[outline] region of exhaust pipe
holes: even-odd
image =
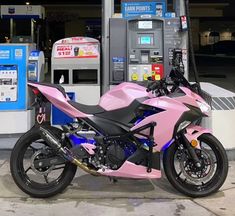
[[[51,148],[57,152],[64,158],[68,161],[76,165],[80,168],[89,173],[93,175],[100,175],[97,171],[88,167],[76,158],[71,151],[67,148],[62,146],[62,145],[59,139],[54,135],[47,129],[44,127],[40,126],[40,128],[39,129],[41,138],[46,141],[46,142]]]

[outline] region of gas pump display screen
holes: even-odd
[[[17,66],[15,65],[0,65],[0,102],[13,102],[17,101],[17,85],[18,73]]]
[[[138,44],[141,45],[153,45],[154,41],[153,39],[153,35],[151,34],[139,34],[138,37]]]
[[[141,36],[140,39],[140,44],[143,45],[151,45],[151,37],[149,36]]]

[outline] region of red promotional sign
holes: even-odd
[[[99,51],[98,44],[95,44],[83,43],[81,44],[58,44],[56,45],[55,54],[54,53],[55,58],[97,58],[99,55]]]

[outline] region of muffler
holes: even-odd
[[[40,126],[40,128],[39,129],[41,138],[55,151],[61,155],[65,160],[70,162],[76,165],[83,170],[93,175],[100,175],[96,170],[92,169],[91,169],[86,165],[77,159],[73,154],[67,147],[63,147],[59,139],[51,132],[47,129],[44,127]]]

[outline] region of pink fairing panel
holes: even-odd
[[[180,87],[180,88],[186,95],[181,97],[173,98],[176,100],[190,105],[198,107],[198,103],[197,105],[196,101],[200,101],[201,102],[205,100],[202,98],[197,94],[193,92],[189,89],[184,87]]]
[[[130,105],[135,99],[146,97],[153,97],[152,93],[147,93],[145,87],[132,83],[126,83],[128,82],[120,84],[113,88],[101,97],[99,105],[104,109],[108,111],[126,107]]]
[[[199,137],[203,134],[209,134],[207,133],[211,134],[212,132],[211,130],[203,128],[203,127],[195,125],[189,125],[191,126],[187,127],[185,136],[188,140],[190,142],[193,140],[198,140]]]
[[[30,83],[27,84],[34,87],[35,87],[57,108],[62,111],[68,115],[73,118],[83,118],[91,116],[81,112],[72,106],[68,103],[69,99],[68,97],[65,98],[63,94],[58,90],[55,88],[38,84]]]
[[[96,146],[92,144],[86,143],[80,145],[91,155],[94,155],[95,153]]]
[[[147,167],[141,165],[137,165],[128,161],[127,161],[117,170],[106,169],[104,170],[102,169],[98,170],[99,173],[106,176],[121,177],[129,178],[142,179],[152,179],[161,178],[161,172],[160,170],[152,169],[152,172],[148,173],[147,171]]]
[[[158,98],[150,99],[145,101],[143,104],[160,108],[164,110],[166,110],[157,114],[149,116],[143,120],[138,124],[134,126],[134,127],[130,129],[133,130],[152,122],[156,122],[157,124],[154,130],[154,140],[155,144],[157,144],[154,148],[155,151],[161,151],[161,150],[165,144],[166,144],[173,138],[174,128],[181,115],[185,112],[190,110],[184,105],[182,103],[167,97],[160,97]],[[149,134],[149,129],[146,130],[142,133]]]

